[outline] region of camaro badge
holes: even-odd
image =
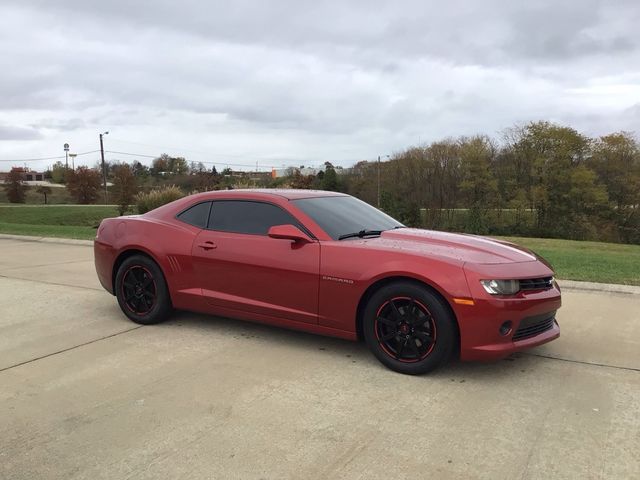
[[[354,281],[349,279],[345,279],[336,277],[328,276],[323,275],[322,278],[324,280],[332,281],[340,283],[348,284],[350,285],[354,283]]]

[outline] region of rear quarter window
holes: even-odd
[[[209,214],[212,202],[203,202],[192,206],[177,215],[178,219],[183,222],[202,229],[207,228]]]

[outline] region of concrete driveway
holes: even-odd
[[[145,327],[134,325],[121,314],[114,298],[102,290],[95,277],[90,247],[2,239],[0,243],[0,479],[77,478],[361,479],[472,478],[617,479],[640,478],[640,296],[565,290],[563,308],[558,315],[563,337],[547,346],[492,364],[453,364],[426,377],[408,377],[386,370],[359,344],[230,320],[183,313],[163,325]]]

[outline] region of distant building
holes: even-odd
[[[36,181],[36,176],[38,181],[44,180],[44,173],[32,171],[26,168],[20,167],[14,167],[10,170],[22,174],[22,180],[32,182]],[[0,182],[4,182],[9,174],[9,172],[0,172]]]
[[[48,185],[56,187],[57,186],[64,187],[64,185],[53,184],[49,182],[47,178],[45,178],[45,173],[36,171],[21,167],[13,167],[12,170],[20,172],[22,177],[23,181],[30,185],[37,185],[41,184]],[[0,172],[0,183],[4,183],[6,179],[10,172]]]
[[[29,182],[32,181],[44,181],[44,173],[40,172],[28,172],[24,173],[25,181]]]
[[[23,181],[43,181],[45,180],[43,172],[39,172],[30,170],[22,167],[14,167],[12,170],[20,172],[22,176]],[[4,182],[9,174],[9,172],[0,172],[0,181]]]

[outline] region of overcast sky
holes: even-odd
[[[183,0],[179,1],[1,0],[0,17],[0,160],[63,155],[63,143],[70,142],[72,151],[83,152],[98,149],[98,133],[108,130],[104,145],[107,150],[155,155],[165,152],[192,160],[261,166],[314,165],[328,160],[342,166],[449,136],[483,133],[497,136],[506,126],[541,119],[564,123],[593,136],[621,130],[640,132],[640,3],[636,1],[555,0],[545,1],[337,1],[242,1]],[[93,166],[99,155],[94,153],[78,158]],[[54,162],[50,160],[27,164],[38,170]],[[133,160],[120,154],[107,154],[108,159]],[[2,162],[2,170],[18,162]]]

